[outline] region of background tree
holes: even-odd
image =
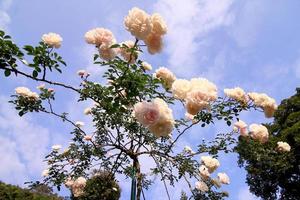
[[[247,171],[247,182],[250,187],[250,191],[256,195],[264,199],[289,199],[293,200],[300,199],[300,117],[300,89],[296,89],[296,94],[282,101],[274,115],[274,122],[267,125],[270,135],[269,142],[266,144],[261,144],[255,141],[250,141],[246,138],[240,137],[238,146],[235,148],[239,155],[239,165],[244,166]],[[285,141],[291,146],[290,151],[282,152],[278,148],[278,142]]]
[[[43,185],[40,185],[37,190],[37,188],[24,189],[20,187],[0,182],[0,200],[63,200],[63,198],[58,196],[52,192],[52,189],[47,186]]]
[[[116,180],[114,176],[108,171],[94,171],[91,178],[87,180],[87,182],[84,191],[85,191],[83,195],[77,198],[73,198],[76,200],[100,200],[98,199],[105,200],[116,200],[120,199],[121,189]]]

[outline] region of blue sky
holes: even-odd
[[[93,0],[86,1],[72,0],[53,0],[49,1],[41,0],[0,0],[0,28],[6,30],[19,45],[30,44],[37,44],[44,33],[57,32],[63,37],[62,47],[58,50],[68,64],[62,75],[51,75],[52,80],[63,81],[73,85],[78,85],[80,81],[76,75],[76,71],[80,69],[86,69],[91,73],[94,80],[101,82],[102,70],[92,65],[92,56],[94,48],[85,44],[83,37],[84,33],[93,27],[104,27],[112,30],[119,43],[132,38],[123,25],[123,18],[132,7],[137,6],[150,13],[158,12],[166,19],[168,26],[168,33],[165,37],[165,46],[162,53],[152,56],[146,53],[142,57],[154,67],[165,66],[171,69],[180,78],[204,77],[214,82],[218,86],[220,95],[224,88],[239,86],[248,91],[265,92],[276,99],[278,103],[284,98],[291,96],[300,82],[300,27],[299,18],[300,0],[213,0],[157,0],[153,1]],[[37,83],[21,78],[0,76],[0,176],[0,180],[11,183],[22,185],[25,181],[38,179],[45,166],[42,160],[53,144],[61,144],[67,146],[71,127],[54,118],[40,114],[32,114],[19,118],[13,108],[7,102],[15,87],[22,85],[35,89]],[[245,171],[237,167],[235,155],[221,157],[221,171],[227,172],[231,178],[231,185],[221,188],[230,192],[230,199],[237,200],[257,199],[250,195],[245,180]],[[55,87],[57,96],[55,110],[70,112],[72,119],[87,122],[86,131],[92,131],[91,119],[82,114],[83,109],[92,103],[88,102],[77,106],[76,101],[77,96]],[[209,139],[219,132],[230,130],[219,122],[215,127],[205,129],[197,128],[190,131],[177,146],[189,145],[195,147],[195,141],[199,141],[203,138]],[[244,113],[242,119],[248,123],[258,123],[268,121],[259,113]],[[146,194],[154,199],[166,199],[159,183],[150,189]],[[121,178],[120,183],[123,189],[122,199],[127,199],[130,186],[128,181]],[[172,189],[173,198],[178,199],[181,189],[186,187],[182,182]],[[178,110],[176,114],[181,116],[184,110]],[[146,157],[143,162],[148,163]]]

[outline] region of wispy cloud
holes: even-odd
[[[45,128],[33,122],[30,118],[26,117],[20,118],[12,107],[8,106],[8,98],[0,95],[0,128],[1,132],[0,141],[0,174],[1,180],[11,183],[15,183],[22,184],[26,181],[30,180],[34,177],[38,176],[44,167],[42,161],[48,150],[47,150],[50,140],[49,135],[49,131]]]
[[[10,15],[9,17],[8,11],[12,3],[12,0],[2,0],[2,2],[0,2],[0,29],[7,31],[8,31],[8,25],[10,24],[11,20]]]
[[[168,33],[166,37],[166,52],[168,55],[168,65],[176,74],[184,76],[190,76],[195,73],[199,73],[199,61],[206,59],[204,47],[208,44],[206,37],[212,31],[220,27],[228,25],[231,23],[233,16],[230,10],[233,0],[226,0],[222,1],[214,0],[200,0],[202,1],[194,0],[184,1],[158,0],[153,9],[163,15],[167,22],[168,26]]]
[[[238,200],[255,200],[258,198],[256,197],[252,194],[250,192],[248,188],[242,188],[238,193]]]

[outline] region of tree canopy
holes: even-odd
[[[235,148],[239,155],[239,165],[244,166],[247,171],[247,182],[250,187],[250,191],[256,195],[264,199],[300,199],[300,88],[296,89],[296,94],[282,101],[274,115],[274,122],[266,125],[269,131],[270,135],[268,143],[264,144],[254,141],[250,141],[246,138],[240,137],[238,146]],[[291,146],[291,150],[288,152],[278,152],[277,146],[279,141],[286,141]]]

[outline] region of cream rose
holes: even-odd
[[[144,41],[147,46],[147,49],[150,54],[155,54],[161,52],[161,51],[163,47],[163,40],[161,35],[159,35],[151,33],[147,37]]]
[[[224,89],[224,92],[226,96],[242,103],[247,103],[247,96],[243,89],[239,87],[236,87],[232,89]]]
[[[209,189],[206,183],[202,181],[199,181],[195,183],[195,188],[200,191],[203,192],[207,192]]]
[[[126,29],[134,36],[138,39],[143,40],[150,34],[152,29],[152,25],[150,17],[146,12],[136,7],[135,7],[131,9],[126,17],[125,16],[124,22]]]
[[[110,30],[103,28],[96,28],[89,31],[85,34],[85,39],[88,44],[93,44],[99,47],[102,45],[106,46],[108,48],[113,44],[117,43],[116,42],[116,40],[113,34]]]
[[[218,176],[217,174],[219,182],[223,184],[230,184],[230,180],[227,174],[225,173],[218,173]]]
[[[289,152],[291,149],[290,145],[286,142],[279,141],[278,143],[277,141],[277,150],[281,152]]]
[[[51,47],[58,48],[61,46],[61,43],[63,39],[62,38],[59,34],[53,33],[47,33],[49,34],[44,34],[42,37],[42,41],[46,44]]]
[[[154,13],[151,17],[151,22],[153,27],[152,28],[151,32],[154,34],[159,35],[163,35],[167,33],[167,26],[165,22],[162,17],[158,13]]]
[[[164,67],[159,67],[161,68],[157,69],[154,75],[157,78],[163,81],[164,86],[168,89],[170,89],[173,83],[176,79],[175,75],[168,69]]]
[[[191,85],[190,81],[183,79],[176,79],[173,83],[171,89],[172,92],[174,97],[178,99],[184,100],[186,98],[187,94],[191,89]]]
[[[236,127],[240,132],[241,136],[248,136],[248,134],[247,125],[244,121],[240,120],[234,123],[234,127]]]
[[[207,167],[209,172],[211,173],[215,171],[220,165],[219,161],[215,158],[210,157],[212,156],[202,156],[201,159],[202,163]]]
[[[255,140],[259,141],[260,143],[264,143],[268,141],[269,135],[268,130],[265,126],[256,124],[253,124],[249,126],[249,129],[251,133],[251,137]]]

